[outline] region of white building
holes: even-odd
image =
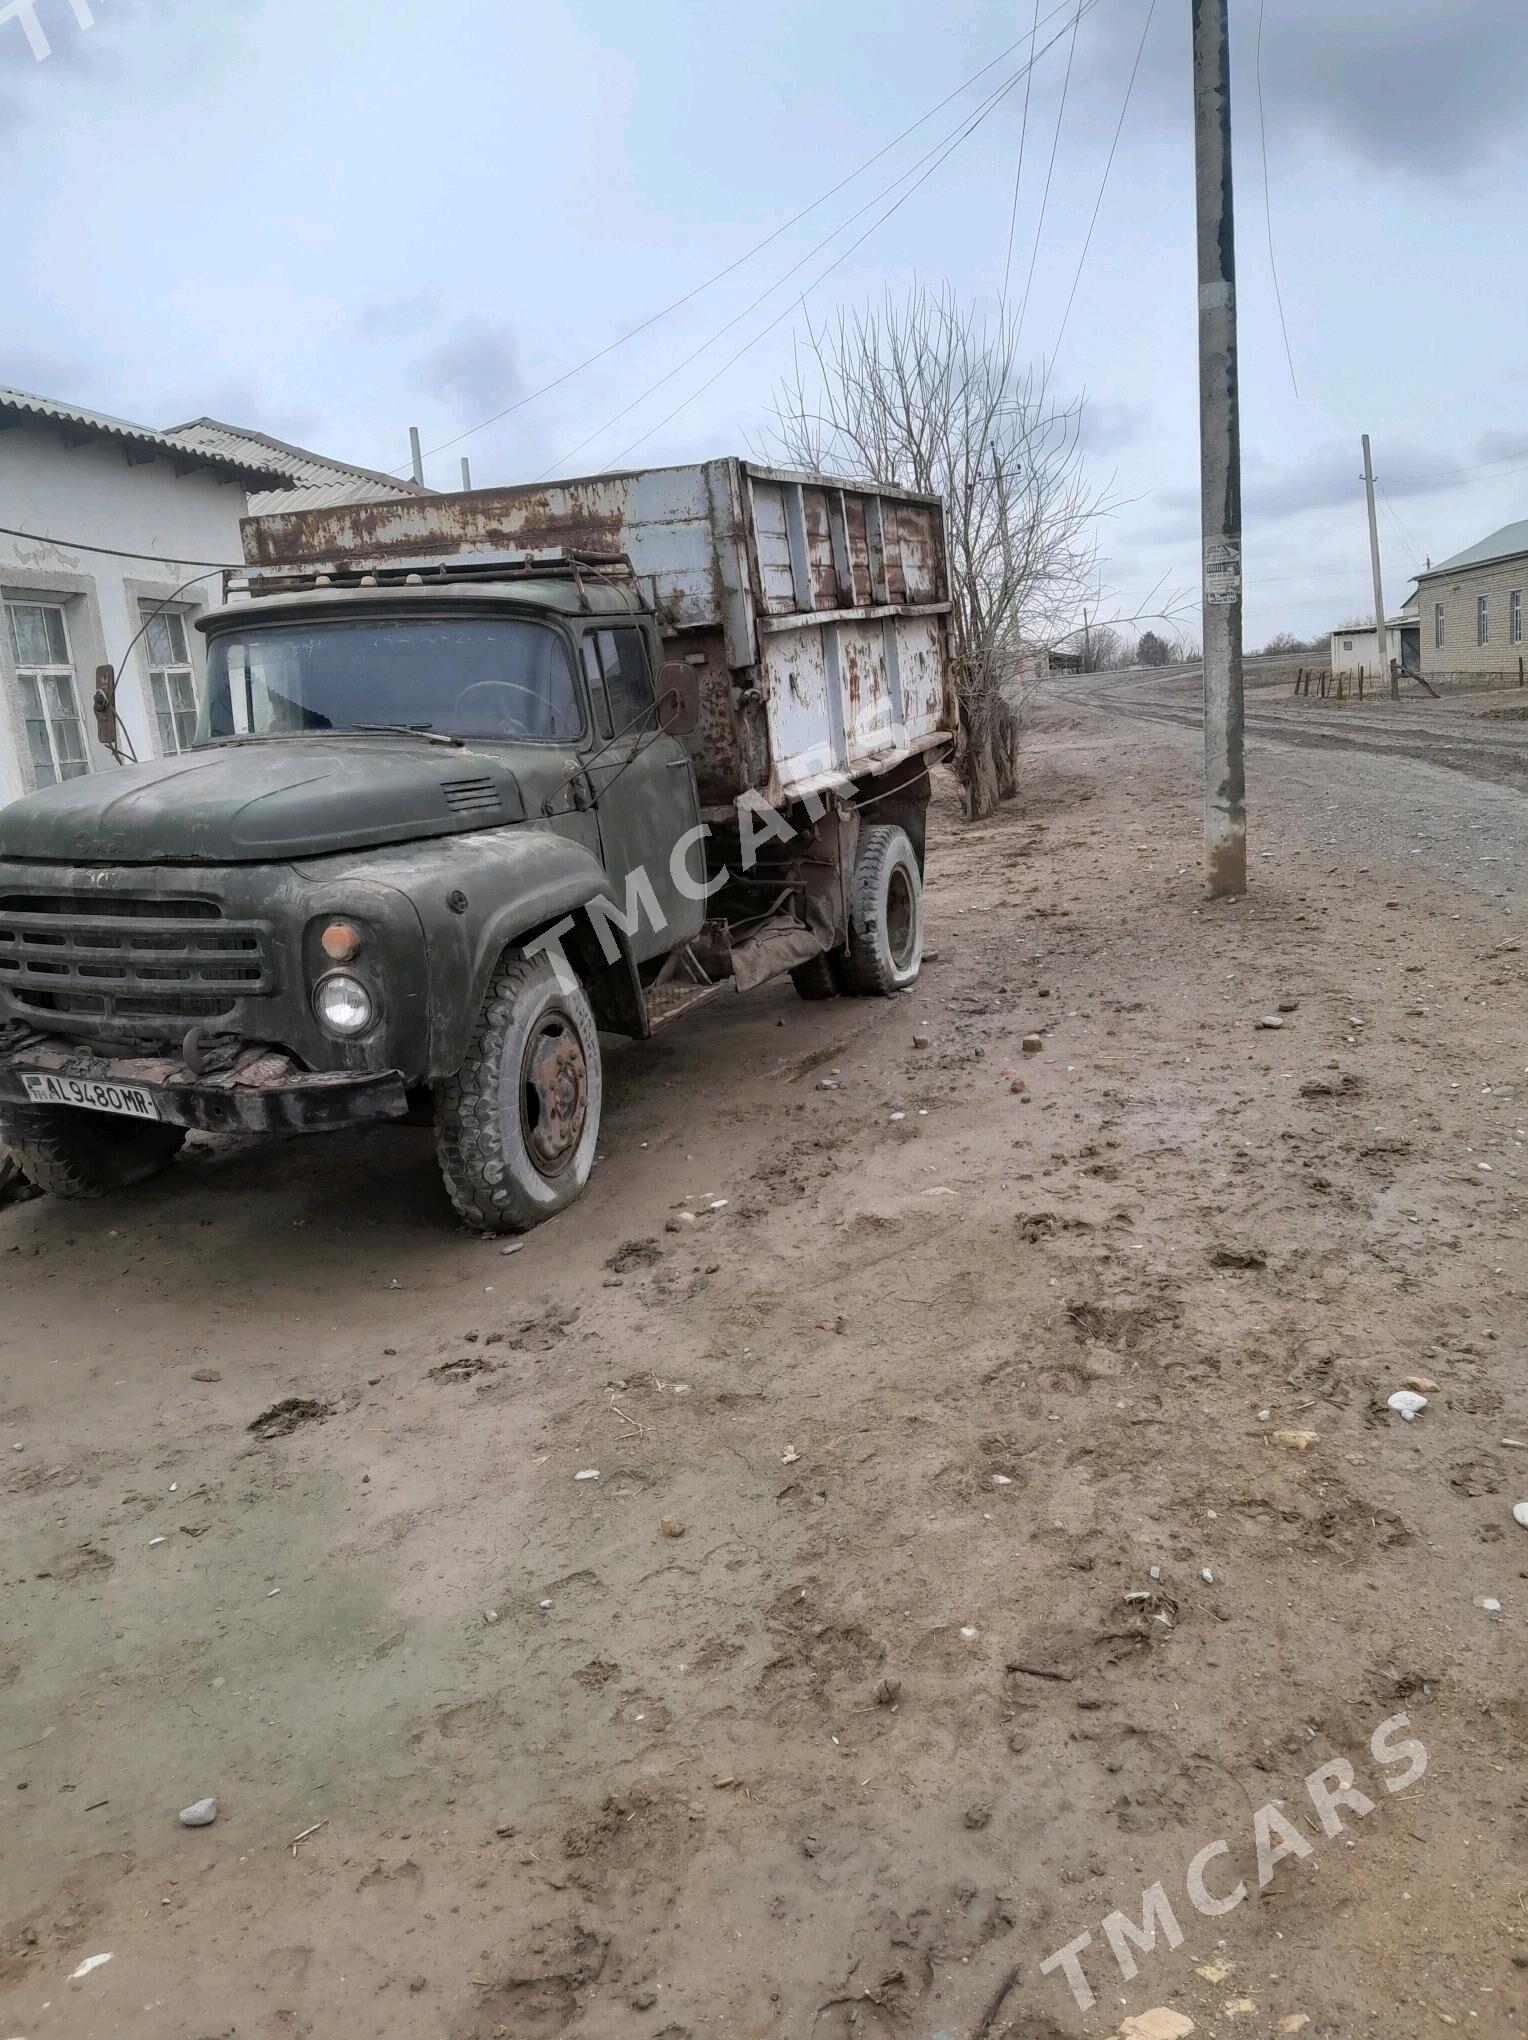
[[[39,786],[113,765],[92,710],[99,665],[117,668],[117,747],[141,760],[187,748],[194,734],[203,645],[193,619],[222,600],[224,570],[242,562],[239,520],[253,514],[422,493],[413,481],[338,462],[258,433],[206,418],[163,432],[0,387],[0,806]]]
[[[281,487],[287,478],[275,466],[213,452],[163,433],[0,387],[0,806],[44,784],[113,766],[91,708],[99,665],[118,667],[119,742],[142,758],[175,753],[191,740],[202,653],[193,617],[222,600],[222,571],[242,561],[239,521],[246,513],[246,489]],[[163,602],[170,606],[142,630],[150,611]]]
[[[1372,623],[1351,626],[1332,632],[1330,638],[1330,669],[1333,674],[1364,675],[1373,681],[1383,677],[1388,683],[1389,661],[1398,661],[1403,674],[1415,674],[1420,668],[1420,628],[1417,599],[1412,595],[1399,615],[1386,619],[1386,653],[1381,657],[1376,628]]]

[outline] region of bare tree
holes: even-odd
[[[940,494],[946,505],[959,723],[956,765],[967,817],[983,816],[1017,791],[1018,708],[1038,658],[1094,585],[1096,519],[1109,506],[1084,476],[1079,440],[1082,402],[1053,399],[1045,369],[1019,365],[1014,321],[991,325],[960,306],[952,290],[916,286],[904,301],[839,319],[798,348],[793,378],[777,390],[770,449],[790,464]]]
[[[1125,642],[1121,632],[1110,624],[1089,624],[1075,641],[1081,657],[1081,669],[1085,674],[1112,671],[1127,663]]]

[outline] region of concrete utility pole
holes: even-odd
[[[470,461],[468,457],[462,456],[460,462],[462,489],[469,492],[472,488]]]
[[[1389,676],[1391,698],[1399,700],[1399,680],[1390,667],[1375,498],[1375,489],[1370,438],[1366,432],[1362,438],[1373,582],[1378,661],[1381,678]]]
[[[424,478],[420,436],[417,426],[410,426],[409,433],[413,482],[422,486]]]
[[[1241,476],[1228,26],[1228,0],[1191,0],[1198,248],[1203,576],[1204,823],[1207,889],[1211,897],[1240,897],[1247,891],[1244,753]]]

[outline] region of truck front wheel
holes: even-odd
[[[893,824],[877,824],[862,829],[850,893],[850,930],[848,946],[848,972],[853,989],[862,995],[889,996],[915,982],[921,968],[923,935],[922,885],[916,853],[905,831]]]
[[[185,1141],[185,1130],[165,1123],[147,1124],[106,1113],[70,1107],[22,1106],[7,1112],[3,1136],[24,1176],[45,1193],[67,1200],[92,1200],[141,1181],[166,1169]]]
[[[451,1200],[463,1221],[482,1231],[525,1232],[570,1205],[584,1189],[593,1167],[601,1114],[602,1076],[598,1034],[591,1004],[581,988],[563,989],[548,957],[508,955],[501,961],[490,984],[460,1071],[436,1090],[436,1139],[439,1164]]]

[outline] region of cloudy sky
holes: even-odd
[[[478,484],[756,447],[806,299],[814,318],[928,280],[994,310],[1001,291],[1022,133],[1013,272],[1033,276],[1023,336],[1063,390],[1086,394],[1089,472],[1119,503],[1100,533],[1107,598],[1130,615],[1158,583],[1197,594],[1197,430],[1187,0],[1099,0],[1035,65],[1026,120],[1022,78],[1035,0],[779,0],[755,8],[676,0],[33,0],[51,54],[36,62],[20,20],[0,18],[0,242],[5,254],[0,381],[163,427],[206,412],[378,467],[406,462],[409,423],[436,449],[529,395],[534,400],[428,460],[427,479],[451,487],[465,451]],[[1265,0],[1260,129],[1256,67],[1259,0],[1232,0],[1250,638],[1323,628],[1370,605],[1358,435],[1374,435],[1390,605],[1424,556],[1444,557],[1528,511],[1528,307],[1524,251],[1526,0]],[[1078,267],[1147,18],[1148,36],[1085,263]],[[543,396],[541,387],[692,291],[687,301]],[[1041,45],[1067,30],[1077,0],[1039,0]],[[1281,337],[1264,204],[1263,133],[1273,240],[1293,368]],[[944,143],[1011,78],[980,124],[935,168]]]

